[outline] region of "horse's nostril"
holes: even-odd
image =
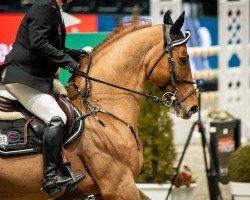
[[[190,110],[189,111],[189,112],[194,113],[196,113],[198,111],[199,107],[196,105],[194,106],[192,106]]]

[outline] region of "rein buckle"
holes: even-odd
[[[178,90],[176,89],[175,89],[171,92],[165,92],[162,97],[163,101],[164,99],[163,104],[170,107],[174,104],[174,103],[176,100],[176,94]]]

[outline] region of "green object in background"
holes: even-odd
[[[249,183],[250,183],[250,144],[247,144],[247,145],[239,147],[231,156],[229,161],[228,168],[229,180],[234,182]]]
[[[147,101],[144,101],[142,105],[140,110],[140,114],[138,124],[138,131],[140,134],[140,140],[143,145],[143,152],[144,158],[143,163],[143,167],[139,175],[136,180],[137,183],[164,183],[168,180],[171,180],[173,169],[174,162],[176,158],[175,149],[173,142],[173,122],[168,112],[169,110],[166,106],[162,106],[158,104],[151,100]],[[149,82],[146,88],[145,87],[146,91],[150,91],[154,94],[158,96],[162,94],[156,86]]]
[[[84,33],[68,34],[66,40],[66,47],[73,49],[81,49],[88,46],[93,48],[99,44],[106,39],[109,33],[110,32],[101,32],[99,33]],[[66,85],[71,75],[68,71],[61,68],[60,70],[59,79],[63,84],[64,85]]]

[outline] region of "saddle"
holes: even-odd
[[[43,121],[38,118],[25,109],[17,100],[13,100],[0,96],[0,155],[7,156],[24,154],[35,153],[42,153],[42,141],[43,135],[46,125]],[[80,119],[81,114],[80,110],[75,107],[66,97],[61,95],[57,95],[56,99],[59,105],[65,113],[67,117],[67,122],[64,133],[63,142],[64,146],[66,146],[73,142],[80,134],[84,127],[84,120],[76,120],[77,118]]]

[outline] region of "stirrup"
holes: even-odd
[[[86,177],[85,175],[81,174],[76,174],[78,175],[74,175],[75,179],[74,181],[72,178],[72,177],[65,176],[69,179],[64,181],[66,182],[58,182],[60,175],[56,177],[45,185],[41,189],[45,191],[48,195],[51,200],[63,195],[66,190],[70,190],[71,191],[75,190],[78,183]]]
[[[69,177],[71,177],[72,181],[70,183],[68,187],[69,190],[72,191],[76,189],[78,182],[85,178],[87,176],[83,174],[79,174],[75,175],[71,169],[70,167],[70,163],[69,162],[64,164],[63,165],[65,173],[63,174]]]
[[[72,177],[71,175],[72,180],[68,185],[67,189],[70,191],[74,191],[76,188],[78,183],[84,179],[85,177],[86,179],[86,175],[84,174],[78,174],[76,175],[72,173]]]

